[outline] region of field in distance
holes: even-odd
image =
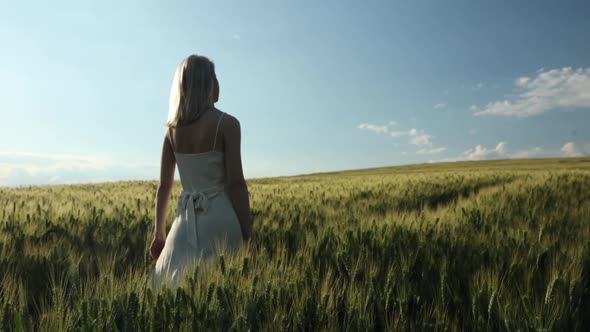
[[[92,184],[0,188],[0,330],[236,330],[336,330],[341,331],[378,330],[585,330],[590,321],[590,158],[507,160],[423,164],[248,180],[256,241],[253,248],[244,248],[235,255],[223,253],[195,267],[178,290],[155,292],[146,287],[149,281],[147,269],[153,224],[156,181],[132,181]],[[175,185],[168,213],[168,228],[172,225],[180,184]]]

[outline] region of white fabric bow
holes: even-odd
[[[222,186],[200,191],[182,191],[179,196],[176,213],[177,217],[182,212],[184,212],[184,220],[187,224],[187,238],[189,243],[196,248],[199,249],[199,241],[196,214],[196,210],[201,209],[205,214],[209,206],[209,199],[215,197],[225,189]]]

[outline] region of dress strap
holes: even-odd
[[[216,142],[217,135],[218,131],[221,121],[222,118],[225,113],[223,111],[221,115],[219,118],[217,125],[215,136],[213,147],[213,151],[215,150]]]

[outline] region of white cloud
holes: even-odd
[[[107,165],[112,164],[110,160],[92,155],[75,155],[53,154],[29,152],[11,151],[4,150],[0,152],[0,167],[6,171],[8,169],[19,169],[33,176],[65,170],[97,170],[104,169]]]
[[[438,109],[446,107],[446,103],[438,103],[434,105],[434,109]]]
[[[566,156],[582,156],[582,155],[578,150],[576,144],[573,142],[567,142],[561,147],[560,151]]]
[[[479,144],[465,151],[458,156],[427,161],[430,163],[437,162],[449,162],[471,160],[504,159],[517,159],[540,158],[571,157],[590,156],[590,144],[587,144],[580,150],[574,142],[566,142],[559,150],[553,149],[545,149],[541,147],[536,147],[528,149],[519,150],[512,152],[508,150],[506,142],[500,142],[494,147],[487,148]]]
[[[373,131],[377,133],[387,133],[388,131],[388,127],[384,125],[377,125],[366,123],[361,123],[358,128]]]
[[[588,150],[584,149],[580,150],[577,145],[573,142],[567,142],[558,150],[549,149],[551,150],[544,149],[540,147],[536,147],[532,149],[521,150],[510,154],[510,158],[537,158],[560,157],[575,157],[586,156],[590,155],[590,144],[588,145],[589,149]]]
[[[432,146],[431,138],[433,137],[427,134],[422,131],[418,132],[414,129],[412,129],[414,132],[410,134],[411,138],[410,139],[410,143],[415,145],[419,147],[430,146],[428,147]]]
[[[436,148],[426,149],[421,149],[415,152],[418,154],[436,154],[444,151],[448,148],[444,147],[440,147]]]
[[[415,145],[423,149],[427,148],[425,147],[433,148],[432,140],[430,140],[434,137],[430,135],[421,130],[414,128],[412,128],[406,131],[402,130],[398,130],[394,131],[389,129],[388,126],[382,125],[378,125],[366,123],[363,123],[358,126],[359,129],[364,129],[372,131],[378,133],[386,133],[393,137],[401,137],[405,136],[409,137],[408,143]],[[396,124],[392,120],[389,125]],[[440,149],[440,147],[435,149],[433,150]]]
[[[520,93],[516,96],[509,99],[502,100],[489,103],[481,109],[473,106],[469,109],[475,111],[474,115],[497,115],[522,117],[526,117],[539,114],[553,110],[565,110],[577,108],[590,108],[590,68],[583,68],[573,69],[570,67],[566,67],[546,71],[542,68],[537,72],[537,76],[533,78],[527,77],[521,77],[515,80],[515,84]]]
[[[63,183],[107,181],[118,179],[122,180],[141,177],[146,178],[157,178],[159,164],[145,163],[115,163],[109,158],[92,155],[71,155],[13,151],[0,151],[0,186],[6,186]]]
[[[487,148],[479,144],[474,147],[467,150],[462,153],[457,157],[453,158],[447,158],[436,160],[431,160],[428,162],[459,161],[470,160],[503,159],[515,159],[538,158],[561,157],[572,157],[590,155],[590,143],[585,147],[581,153],[580,150],[574,142],[567,142],[558,150],[548,150],[538,146],[530,149],[518,150],[513,152],[509,151],[508,146],[506,142],[500,142],[494,147]]]
[[[549,157],[551,154],[547,151],[543,149],[540,147],[533,147],[535,148],[522,150],[513,153],[509,156],[512,158],[522,159],[531,158],[536,158]]]
[[[394,131],[390,132],[390,134],[392,137],[399,137],[403,136],[408,135],[408,132],[404,131]]]
[[[394,126],[398,124],[397,123],[396,121],[390,121],[389,124],[390,126]]]
[[[479,144],[474,147],[467,150],[463,152],[461,156],[468,160],[472,160],[491,159],[501,157],[505,154],[506,146],[506,142],[499,142],[495,148],[486,148]]]
[[[420,147],[427,146],[432,146],[432,143],[431,139],[433,136],[426,134],[423,130],[419,130],[415,128],[411,128],[410,130],[406,131],[393,131],[389,132],[390,136],[395,137],[409,136],[410,138],[409,143]]]
[[[52,160],[59,161],[72,161],[86,163],[95,163],[100,164],[100,160],[98,157],[91,155],[78,155],[56,154],[52,154],[31,152],[27,152],[6,150],[0,150],[0,158],[7,159],[23,158],[32,159]]]
[[[536,147],[531,149],[521,150],[510,154],[510,158],[537,158],[560,157],[578,157],[586,155],[590,155],[590,150],[586,151],[580,151],[577,146],[574,142],[567,142],[558,150],[547,150],[540,147]]]
[[[520,87],[525,87],[528,82],[530,82],[530,78],[528,77],[521,77],[516,80],[516,85]]]
[[[477,90],[479,90],[483,88],[484,84],[481,82],[479,82],[473,86],[472,89]]]

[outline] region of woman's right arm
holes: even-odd
[[[239,220],[244,241],[248,241],[252,235],[252,225],[249,202],[249,195],[247,185],[243,173],[241,158],[241,131],[239,122],[235,117],[230,116],[226,113],[227,119],[224,123],[223,133],[225,150],[225,162],[227,186],[227,190],[234,209]]]

